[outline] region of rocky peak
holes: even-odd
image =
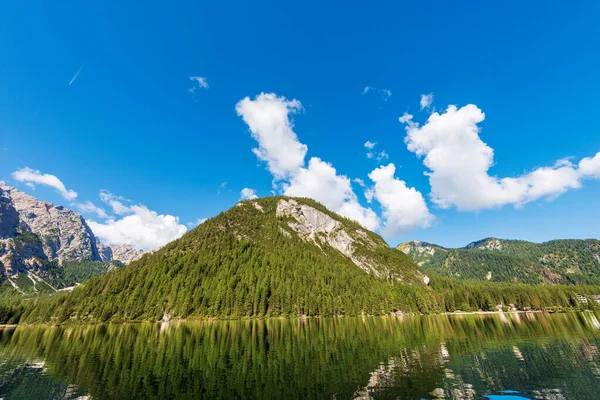
[[[4,271],[8,276],[20,270],[41,270],[45,262],[56,260],[59,264],[70,261],[120,261],[126,263],[140,258],[143,252],[135,249],[131,245],[111,246],[101,245],[81,215],[60,205],[56,206],[49,202],[38,200],[34,197],[0,182],[0,268],[4,266]]]
[[[379,277],[380,271],[376,268],[363,257],[357,257],[355,254],[355,244],[356,240],[365,241],[372,246],[375,244],[365,234],[364,236],[356,231],[351,234],[345,228],[342,223],[323,212],[305,204],[302,204],[293,199],[281,199],[278,203],[276,211],[276,217],[288,217],[292,219],[286,223],[293,231],[297,232],[302,239],[312,242],[319,247],[325,243],[337,250],[345,256],[351,259],[355,265],[368,272],[372,272]]]
[[[97,244],[99,255],[102,261],[108,262],[109,261],[120,261],[127,264],[140,258],[145,252],[141,250],[137,250],[128,244],[118,245],[119,246],[111,245],[107,245],[101,244],[97,239]]]
[[[365,271],[381,278],[391,277],[396,280],[403,280],[402,276],[392,273],[386,265],[376,261],[369,253],[389,247],[383,240],[377,241],[372,238],[364,231],[335,218],[330,215],[311,206],[293,199],[279,199],[276,210],[276,216],[283,219],[291,230],[297,233],[299,237],[321,248],[326,245],[330,246],[352,261],[357,266]],[[430,279],[426,276],[421,274],[421,279],[427,284]],[[359,246],[363,251],[358,251]]]
[[[431,243],[424,242],[417,240],[413,240],[408,242],[398,245],[397,249],[405,253],[405,254],[410,255],[414,253],[418,254],[427,255],[433,256],[437,250],[445,250],[438,246],[430,244]]]
[[[55,206],[51,203],[38,200],[31,196],[1,183],[0,192],[2,216],[0,216],[0,232],[3,239],[15,238],[20,234],[27,235],[31,239],[37,236],[44,258],[48,260],[73,261],[100,260],[98,254],[93,233],[83,218],[77,213],[60,206]]]
[[[474,249],[474,248],[482,250],[498,250],[496,251],[502,250],[503,246],[502,241],[496,238],[487,238],[482,240],[469,243],[466,247],[466,249]]]

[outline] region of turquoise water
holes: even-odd
[[[600,399],[600,325],[598,316],[591,313],[531,314],[429,316],[396,318],[359,318],[208,322],[186,323],[3,328],[0,332],[0,397],[8,399],[72,399],[87,395],[99,399],[235,398],[368,399],[440,399],[457,398],[480,399]]]

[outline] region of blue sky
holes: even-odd
[[[115,2],[88,3],[74,2],[3,3],[0,25],[0,179],[44,200],[66,205],[90,201],[107,212],[108,220],[92,212],[84,213],[108,241],[129,241],[145,248],[158,244],[142,236],[129,237],[118,229],[147,231],[149,223],[160,237],[166,224],[166,238],[182,233],[178,227],[214,215],[238,202],[242,188],[253,188],[260,197],[275,192],[323,193],[328,181],[310,191],[312,156],[333,167],[343,200],[317,198],[340,210],[348,205],[373,212],[379,229],[392,245],[413,238],[455,247],[488,236],[542,241],[552,239],[598,237],[600,183],[593,158],[583,170],[579,162],[600,152],[600,137],[596,121],[599,86],[600,4],[591,1],[567,2],[387,2],[366,5],[361,2],[276,2],[211,4],[146,2],[143,7]],[[246,122],[269,107],[283,106],[283,124],[295,134],[287,139],[307,147],[302,163],[277,178],[272,161],[290,156],[267,127]],[[71,201],[38,179],[34,190],[12,174],[26,167],[56,177],[78,196]],[[456,128],[456,141],[445,129],[452,124],[446,107],[453,105],[466,113],[468,103],[486,115],[473,139],[468,122],[478,120],[475,114],[455,114],[456,120],[467,124]],[[466,168],[455,160],[465,157],[469,161],[486,152],[481,142],[494,151],[490,167]],[[525,189],[508,189],[503,178],[516,178]],[[433,93],[433,104],[420,110],[421,95]],[[438,127],[426,124],[433,111],[443,117]],[[457,159],[434,160],[434,156],[448,149]],[[370,175],[376,168],[380,172],[378,193]],[[542,177],[531,174],[542,167],[552,170]],[[377,142],[369,159],[366,141]],[[205,77],[207,89],[189,77]],[[351,182],[351,194],[343,187],[343,175]],[[406,143],[413,122],[413,149]],[[414,117],[403,124],[399,120],[406,112]],[[251,149],[268,147],[259,158]],[[128,216],[127,224],[112,226],[107,220],[116,223]],[[235,109],[248,96],[247,109]],[[393,163],[395,176],[383,168]],[[262,103],[260,93],[274,94]],[[429,179],[433,164],[436,184]],[[376,160],[382,150],[389,158]],[[119,214],[115,201],[125,207]],[[362,178],[365,188],[353,181]]]

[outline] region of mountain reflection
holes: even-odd
[[[128,398],[391,398],[399,399],[472,398],[515,389],[530,398],[600,398],[600,368],[598,318],[592,313],[533,314],[431,316],[427,317],[235,321],[53,327],[21,327],[0,330],[0,396],[7,398],[75,398],[86,394],[97,399]]]

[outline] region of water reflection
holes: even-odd
[[[552,399],[573,398],[600,398],[600,368],[598,318],[592,313],[550,315],[538,313],[385,318],[352,318],[83,326],[77,327],[24,327],[0,330],[0,398],[76,398],[87,394],[97,399],[126,398],[371,398],[428,399],[456,398],[475,399],[500,397]]]

